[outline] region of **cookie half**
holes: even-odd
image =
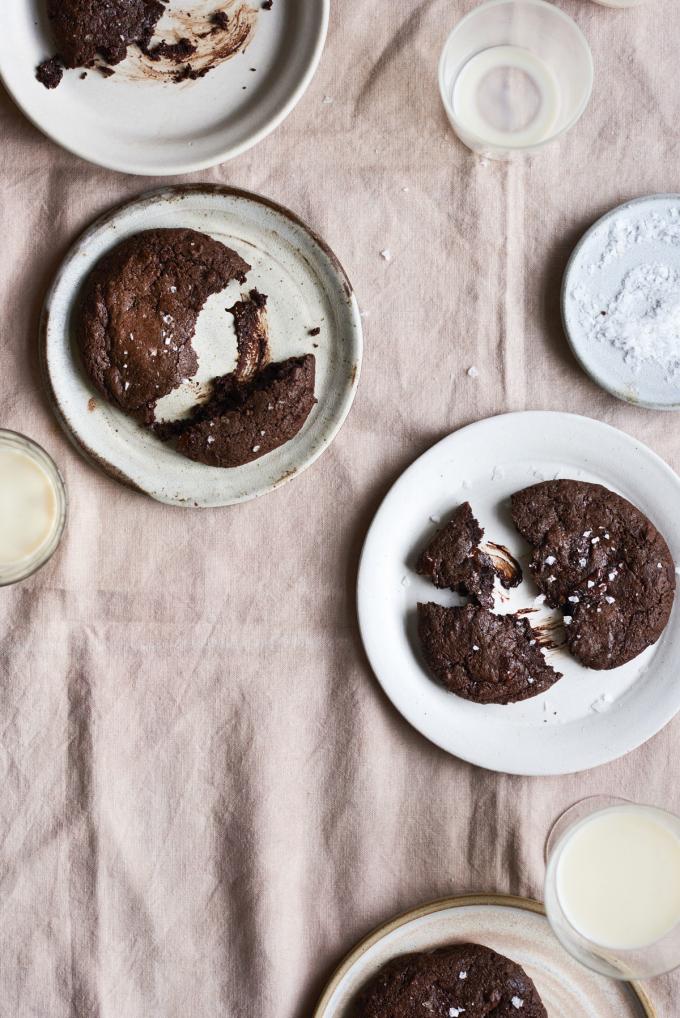
[[[448,690],[465,699],[482,704],[508,704],[531,698],[551,688],[561,677],[545,660],[536,636],[527,620],[514,615],[498,615],[475,605],[447,608],[434,603],[417,605],[418,617],[418,633],[423,654],[431,672]]]
[[[209,236],[189,229],[158,229],[138,233],[121,242],[100,260],[87,278],[77,312],[76,332],[85,370],[99,392],[120,409],[132,413],[151,412],[156,401],[193,376],[199,364],[192,343],[198,316],[209,296],[222,290],[234,279],[243,282],[250,267],[236,252]]]

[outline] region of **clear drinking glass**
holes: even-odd
[[[446,41],[439,64],[439,85],[444,106],[453,129],[470,149],[488,158],[503,159],[515,154],[535,152],[570,129],[583,114],[591,94],[593,79],[593,60],[587,41],[575,22],[558,7],[543,0],[489,0],[469,12],[455,27]]]
[[[55,552],[61,540],[67,517],[67,495],[63,480],[54,461],[43,448],[29,438],[14,431],[0,429],[0,550],[0,587],[24,580],[44,566]]]
[[[575,804],[560,817],[552,829],[546,846],[547,866],[544,903],[551,928],[566,950],[586,967],[612,978],[630,981],[662,975],[680,965],[680,818],[664,810],[613,797],[595,796]]]

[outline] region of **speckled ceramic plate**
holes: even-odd
[[[635,276],[652,265],[676,275],[675,302],[680,307],[680,195],[656,195],[629,202],[609,212],[588,230],[576,247],[566,269],[562,291],[562,313],[565,330],[573,351],[583,368],[597,384],[616,397],[638,406],[661,410],[680,410],[680,346],[677,352],[677,369],[667,371],[662,364],[651,358],[641,360],[634,356],[636,340],[617,346],[622,340],[621,321],[627,313],[638,315],[640,303],[646,311],[645,322],[670,317],[680,321],[679,307],[660,309],[655,289]],[[593,333],[593,321],[598,322]]]
[[[166,61],[151,61],[132,46],[125,61],[116,66],[114,75],[107,79],[91,69],[84,80],[78,70],[67,72],[59,88],[48,92],[35,78],[35,66],[56,51],[46,16],[46,0],[13,0],[4,4],[0,37],[0,73],[5,87],[28,118],[50,138],[82,158],[121,172],[151,175],[179,174],[206,168],[238,155],[270,133],[290,113],[309,85],[321,57],[328,25],[330,0],[274,0],[271,10],[263,10],[261,0],[171,0],[158,26],[156,37],[170,41],[189,36],[198,46],[198,53],[189,60],[197,70],[211,62],[219,64],[204,77],[176,84],[171,79],[177,68]],[[228,14],[230,28],[224,33],[211,34],[210,16],[218,9]]]
[[[385,964],[396,956],[416,951],[431,950],[455,943],[474,942],[487,946],[509,957],[523,967],[535,983],[550,1018],[655,1018],[655,1010],[641,986],[614,982],[591,972],[570,957],[552,934],[541,904],[526,899],[493,895],[452,898],[425,905],[392,920],[373,932],[354,948],[333,976],[313,1014],[313,1018],[352,1018],[351,1003],[362,986]]]
[[[61,423],[81,451],[110,475],[160,501],[178,505],[204,507],[228,505],[251,499],[277,488],[313,463],[330,445],[348,413],[356,392],[362,356],[362,330],[358,307],[348,280],[334,253],[291,212],[260,197],[230,188],[192,185],[153,192],[102,217],[73,245],[47,297],[42,320],[42,355],[48,390]],[[238,299],[241,291],[255,286],[268,296],[268,316],[272,360],[279,360],[309,352],[316,356],[316,395],[318,402],[300,433],[284,446],[251,463],[235,469],[211,468],[183,457],[99,396],[82,370],[73,339],[73,314],[76,297],[86,276],[102,254],[127,236],[149,228],[185,227],[203,231],[237,250],[252,266],[245,288],[233,280],[227,289],[209,298],[199,317],[193,344],[199,356],[199,370],[192,380],[158,402],[157,417],[170,420],[194,404],[201,389],[211,378],[234,369],[236,346],[233,322],[223,309]],[[319,327],[319,335],[308,334]]]
[[[652,450],[617,429],[588,418],[565,413],[529,412],[503,415],[475,423],[443,439],[408,468],[386,496],[365,540],[358,580],[358,614],[364,645],[378,681],[401,714],[431,741],[458,757],[492,770],[530,775],[562,774],[593,768],[633,750],[659,731],[680,709],[680,687],[677,664],[680,659],[680,606],[677,599],[668,625],[660,640],[631,662],[610,671],[588,670],[565,650],[561,613],[536,604],[537,590],[527,571],[530,549],[513,526],[509,506],[510,494],[529,485],[558,477],[600,483],[623,495],[650,517],[666,538],[675,561],[680,564],[680,479]],[[486,532],[485,539],[505,545],[524,567],[525,581],[510,593],[496,591],[496,609],[501,612],[528,610],[530,623],[556,644],[547,650],[547,659],[564,677],[547,692],[519,703],[502,706],[476,704],[449,693],[432,679],[421,655],[417,636],[416,603],[425,600],[451,605],[461,602],[457,594],[437,589],[413,568],[420,550],[456,506],[467,500]]]

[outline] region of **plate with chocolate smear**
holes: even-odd
[[[669,722],[680,709],[677,661],[680,656],[680,620],[675,598],[680,559],[680,527],[675,510],[680,495],[680,478],[655,453],[625,433],[597,421],[568,413],[522,412],[480,421],[446,437],[408,468],[384,500],[366,537],[358,578],[358,612],[364,646],[378,681],[399,711],[427,738],[462,759],[499,772],[538,775],[571,773],[604,764],[640,746]]]
[[[328,26],[330,0],[114,0],[104,5],[85,0],[13,0],[3,13],[3,30],[0,36],[0,77],[15,102],[38,128],[64,148],[89,161],[120,172],[148,175],[176,175],[211,167],[240,154],[274,130],[293,109],[309,85],[321,57]]]
[[[362,353],[361,319],[350,283],[332,250],[291,212],[267,199],[231,188],[206,185],[189,185],[153,192],[102,217],[73,245],[46,299],[41,326],[42,362],[49,395],[62,425],[84,455],[116,479],[160,501],[181,506],[208,507],[229,505],[255,498],[291,480],[327,450],[349,412],[358,384]]]

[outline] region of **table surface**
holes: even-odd
[[[568,254],[584,229],[611,206],[641,194],[678,190],[677,0],[655,0],[623,13],[583,0],[558,0],[587,32],[597,70],[592,104],[574,131],[529,163],[485,164],[460,145],[449,130],[436,90],[436,63],[445,35],[471,0],[334,0],[328,44],[316,79],[296,110],[275,134],[230,164],[182,179],[228,183],[265,194],[299,213],[334,247],[354,284],[365,318],[365,365],[356,405],[330,452],[296,481],[257,502],[226,510],[196,511],[166,508],[116,484],[84,463],[61,433],[40,387],[36,329],[45,289],[71,243],[96,215],[160,182],[101,171],[58,149],[31,127],[5,95],[0,96],[1,425],[31,434],[57,458],[72,498],[70,522],[61,551],[38,576],[0,593],[0,1017],[130,1018],[238,1015],[306,1016],[336,963],[357,939],[388,916],[432,898],[473,890],[541,896],[544,834],[559,811],[584,795],[606,791],[680,810],[676,757],[680,720],[626,759],[586,774],[558,779],[525,779],[484,772],[451,758],[411,730],[384,698],[361,650],[354,599],[357,559],[368,525],[383,495],[402,470],[437,439],[468,422],[504,411],[538,408],[588,413],[639,438],[679,469],[676,418],[623,405],[593,386],[571,357],[559,321],[559,286]],[[661,1018],[673,1018],[680,979],[675,975],[648,984]]]

